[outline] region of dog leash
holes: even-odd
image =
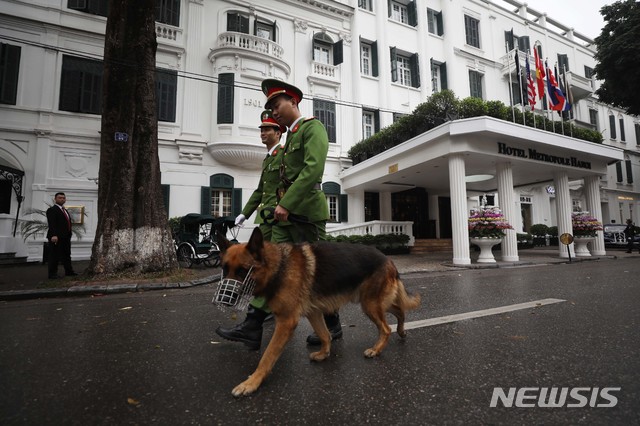
[[[260,216],[265,224],[269,226],[274,226],[279,222],[275,217],[275,208],[271,207],[266,207],[260,211]],[[306,216],[289,213],[288,217],[288,221],[292,223],[292,225],[296,227],[299,236],[303,234],[303,230],[300,224],[312,224]],[[301,243],[305,241],[299,239],[299,241],[294,241],[297,243]],[[316,240],[318,240],[317,229],[316,231]]]

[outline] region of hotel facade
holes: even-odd
[[[295,85],[303,91],[302,114],[319,118],[328,130],[330,145],[322,186],[329,201],[331,220],[327,227],[330,233],[360,233],[392,228],[404,230],[415,240],[451,240],[454,264],[471,263],[466,220],[471,209],[481,204],[498,205],[514,228],[503,241],[502,255],[505,260],[519,260],[515,235],[540,222],[571,234],[571,211],[588,211],[604,223],[623,223],[629,218],[640,224],[640,152],[640,120],[597,100],[593,41],[545,14],[515,0],[349,0],[341,1],[319,0],[158,0],[156,10],[157,58],[158,140],[164,199],[169,218],[195,212],[224,216],[237,214],[256,186],[264,153],[257,128],[265,99],[259,87],[264,78],[277,78]],[[0,2],[0,252],[39,261],[45,236],[23,240],[14,219],[38,218],[24,212],[47,209],[57,191],[67,193],[67,204],[84,211],[85,235],[72,243],[74,259],[89,258],[97,221],[97,181],[99,160],[103,54],[108,0],[9,0]],[[517,49],[521,64],[537,48],[550,65],[566,71],[566,81],[574,100],[568,117],[573,125],[597,130],[604,136],[602,145],[487,117],[452,120],[355,165],[347,155],[350,148],[413,110],[436,92],[450,88],[460,100],[471,96],[521,106],[513,55]],[[606,253],[601,231],[590,249],[595,254]],[[552,117],[541,100],[534,109],[538,116]],[[239,239],[248,237],[249,228],[244,228]]]

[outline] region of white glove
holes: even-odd
[[[235,220],[235,225],[238,226],[242,226],[244,221],[245,221],[246,217],[242,214],[241,214],[237,216]]]

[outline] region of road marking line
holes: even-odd
[[[452,315],[405,323],[405,330],[411,329],[420,328],[460,321],[474,318],[478,318],[493,315],[520,310],[534,308],[541,306],[558,303],[566,302],[566,300],[550,298],[540,300],[494,308]],[[390,325],[392,332],[396,332],[396,325]]]

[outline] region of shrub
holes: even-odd
[[[466,118],[484,116],[488,114],[488,107],[486,103],[481,99],[474,97],[469,97],[460,101],[458,109],[459,118]]]
[[[530,233],[535,236],[543,236],[547,235],[549,231],[549,227],[547,225],[543,224],[535,224],[530,227]]]

